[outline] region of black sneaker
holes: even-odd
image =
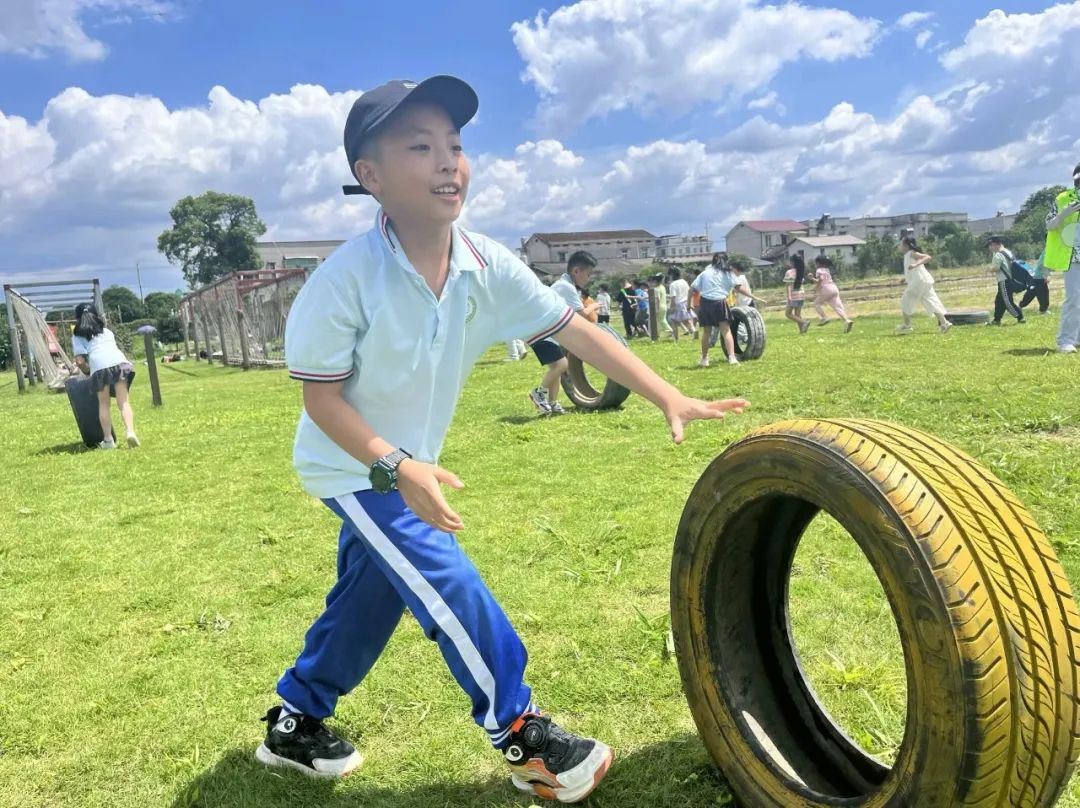
[[[536,714],[524,714],[513,724],[509,745],[502,751],[511,769],[511,779],[514,786],[520,790],[533,793],[544,799],[573,803],[583,800],[593,791],[607,772],[613,757],[611,750],[601,742],[576,736],[562,729],[548,717]]]
[[[311,776],[330,778],[344,777],[359,766],[362,762],[362,757],[349,742],[334,735],[321,721],[305,715],[292,713],[283,714],[280,705],[271,708],[261,720],[267,723],[266,739],[256,750],[255,757],[265,765],[291,767]]]

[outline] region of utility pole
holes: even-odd
[[[141,274],[139,264],[140,263],[136,262],[136,270],[139,289],[140,295],[140,300],[145,306],[145,303],[141,281]]]

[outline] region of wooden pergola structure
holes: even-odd
[[[45,314],[51,311],[73,309],[78,303],[93,302],[104,317],[104,308],[99,279],[86,280],[41,281],[29,283],[4,284],[4,290],[8,324],[11,336],[12,353],[19,393],[23,391],[27,383],[34,386],[41,377],[40,370],[36,368],[28,340],[28,335],[22,333],[14,311],[13,296],[17,296]]]

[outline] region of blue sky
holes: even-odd
[[[933,4],[844,0],[767,6],[754,0],[566,2],[537,17],[541,6],[517,0],[410,4],[208,2],[192,0],[3,0],[0,50],[0,279],[89,276],[130,284],[135,261],[148,268],[143,285],[174,289],[180,281],[154,248],[175,198],[211,188],[251,195],[276,239],[348,237],[369,227],[370,202],[340,199],[335,188],[348,177],[339,141],[344,112],[358,93],[388,78],[453,73],[471,81],[482,99],[478,121],[465,132],[475,178],[463,223],[513,244],[534,230],[644,227],[657,232],[698,231],[707,224],[715,237],[739,219],[935,209],[965,210],[977,217],[1018,206],[1039,185],[1062,181],[1080,157],[1076,49],[1080,3],[1031,2]]]

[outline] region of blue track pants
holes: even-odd
[[[338,580],[326,598],[326,608],[307,633],[302,654],[278,682],[278,693],[288,704],[315,719],[333,715],[338,698],[354,689],[374,665],[408,606],[429,638],[437,642],[453,676],[471,699],[473,719],[485,730],[496,749],[506,745],[512,724],[523,712],[534,711],[530,688],[522,681],[528,654],[510,622],[453,536],[430,527],[409,509],[397,491],[387,494],[364,491],[324,501],[342,520],[337,561]]]

